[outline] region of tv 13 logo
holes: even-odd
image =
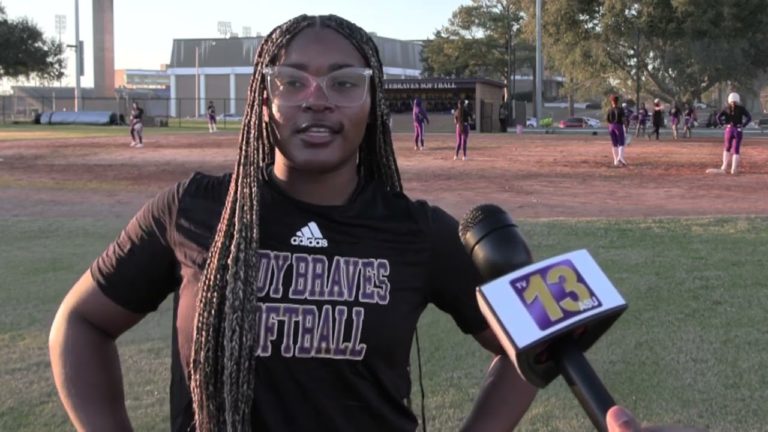
[[[509,282],[524,306],[536,323],[540,330],[546,330],[551,327],[600,306],[601,302],[590,288],[571,260],[567,259],[546,266],[520,277],[513,279]]]

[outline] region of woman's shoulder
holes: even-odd
[[[194,172],[188,179],[180,183],[181,189],[181,200],[194,200],[199,199],[213,201],[223,201],[226,197],[231,180],[231,173],[217,175],[213,175],[201,172]]]

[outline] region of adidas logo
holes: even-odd
[[[327,247],[328,243],[326,239],[324,239],[316,223],[312,221],[298,231],[296,233],[291,239],[291,244],[296,245],[312,247]]]

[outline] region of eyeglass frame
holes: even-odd
[[[319,77],[296,68],[288,66],[274,65],[276,66],[268,66],[264,68],[264,74],[267,78],[266,86],[268,94],[272,100],[282,106],[303,106],[310,100],[308,99],[299,103],[283,103],[277,102],[279,99],[274,98],[272,93],[271,82],[272,75],[276,72],[277,68],[291,69],[309,77],[312,83],[311,92],[315,87],[319,85],[329,102],[334,105],[344,107],[352,107],[357,106],[363,103],[369,91],[370,81],[373,71],[371,68],[363,67],[346,67],[335,70],[323,76]],[[359,102],[352,104],[341,104],[331,101],[326,85],[328,77],[340,71],[353,70],[362,72],[365,77],[365,89],[363,96]]]

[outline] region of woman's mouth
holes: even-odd
[[[338,124],[328,123],[318,123],[307,123],[300,126],[297,131],[302,140],[314,144],[323,144],[328,143],[343,130],[343,125],[339,123]]]

